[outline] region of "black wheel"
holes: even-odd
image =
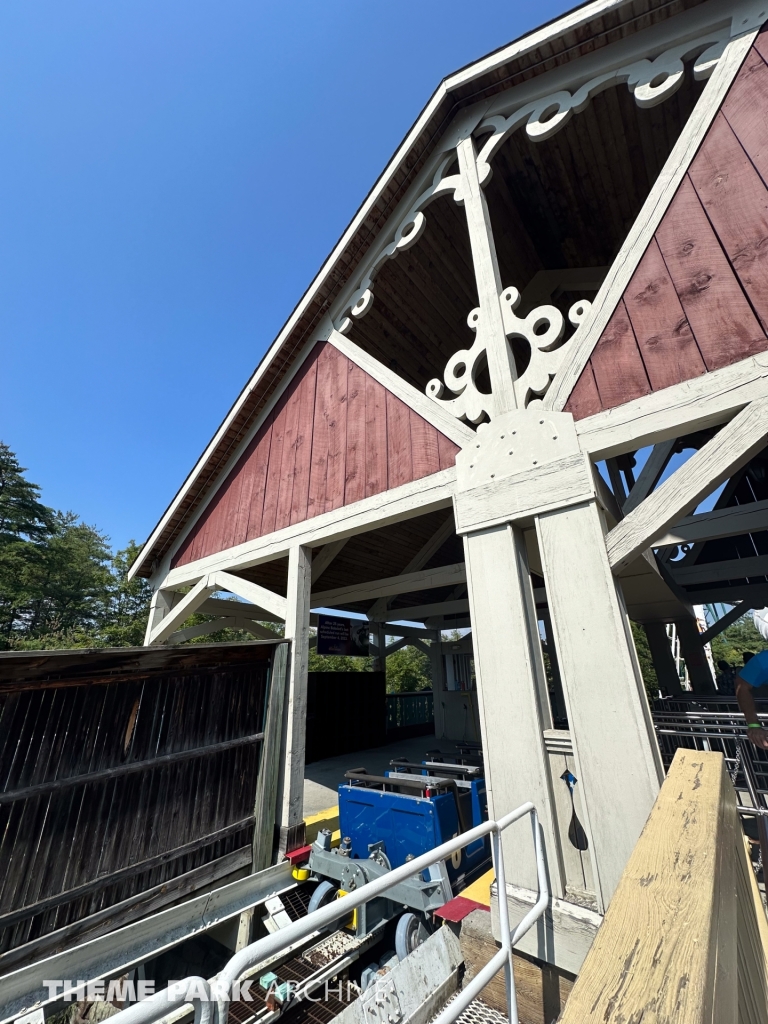
[[[336,898],[337,889],[335,885],[326,880],[319,883],[314,892],[308,905],[307,913],[309,914],[320,908],[329,904]]]
[[[395,938],[395,948],[399,961],[403,960],[420,945],[425,941],[429,934],[427,927],[423,919],[411,912],[406,912],[398,919]]]

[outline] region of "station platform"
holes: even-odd
[[[371,774],[380,775],[389,768],[390,761],[396,758],[406,758],[413,761],[422,761],[427,751],[439,748],[446,753],[453,753],[456,749],[454,745],[444,740],[439,742],[434,733],[395,741],[386,745],[345,754],[306,765],[304,780],[304,814],[309,817],[338,803],[338,785],[344,781],[344,773],[352,768],[365,767]]]

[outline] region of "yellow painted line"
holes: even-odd
[[[305,826],[306,842],[309,844],[315,840],[319,832],[323,829],[328,828],[335,834],[332,840],[332,845],[338,845],[341,839],[336,839],[339,827],[339,812],[338,805],[326,809],[304,818]]]
[[[493,868],[476,880],[459,894],[461,896],[483,905],[490,907],[490,889],[495,877]]]

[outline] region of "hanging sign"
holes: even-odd
[[[369,625],[366,621],[318,614],[317,653],[321,655],[368,656],[369,652]]]

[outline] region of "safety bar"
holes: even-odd
[[[465,832],[287,926],[256,941],[234,955],[210,986],[217,1005],[216,1019],[200,1018],[195,1004],[195,1024],[227,1024],[232,989],[243,973],[314,933],[350,916],[353,910],[386,892],[403,881],[424,871],[486,835],[491,835],[492,858],[499,890],[499,916],[502,939],[501,948],[489,962],[435,1020],[432,1024],[451,1024],[503,966],[505,974],[509,1024],[519,1024],[512,964],[512,949],[545,911],[549,898],[545,861],[537,812],[532,802],[527,802],[497,821],[488,821]],[[501,834],[507,827],[530,814],[537,870],[538,900],[512,933],[510,929]],[[186,1001],[178,995],[170,996],[168,988],[147,1000],[135,1004],[110,1018],[110,1024],[152,1024]],[[176,983],[172,989],[188,991],[185,987],[199,980],[191,978]]]

